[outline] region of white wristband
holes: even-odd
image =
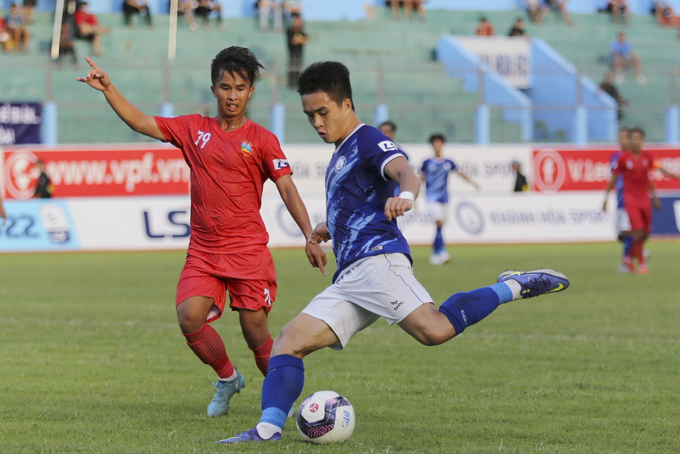
[[[414,203],[415,197],[413,193],[409,191],[404,191],[399,194],[399,198],[406,199],[410,201],[412,203]]]

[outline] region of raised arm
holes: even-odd
[[[392,219],[403,215],[407,211],[413,208],[415,199],[418,195],[421,183],[420,178],[416,175],[406,159],[401,156],[392,160],[385,165],[384,174],[397,183],[400,189],[400,195],[397,197],[392,197],[387,200],[385,207],[385,214],[388,219]]]
[[[153,116],[147,115],[142,112],[126,99],[117,89],[111,81],[107,73],[103,72],[88,56],[86,59],[91,68],[84,78],[76,78],[77,81],[83,82],[100,91],[104,94],[108,102],[119,117],[132,129],[137,132],[159,140],[168,140],[159,129]]]
[[[307,240],[312,236],[312,229],[311,224],[307,210],[289,173],[280,177],[275,183],[282,199],[289,212]],[[316,242],[305,241],[305,251],[311,265],[319,268],[324,276],[326,275],[325,268],[327,261],[326,254]]]

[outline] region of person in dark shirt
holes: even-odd
[[[521,18],[517,18],[513,26],[510,30],[508,34],[509,37],[522,37],[526,36],[526,34],[523,21]]]
[[[521,164],[518,160],[513,160],[511,164],[513,171],[516,175],[515,185],[513,191],[516,192],[520,192],[529,191],[529,186],[526,178],[521,172]]]
[[[629,103],[625,98],[621,96],[618,90],[614,84],[614,77],[611,72],[607,72],[605,76],[605,80],[600,84],[599,88],[610,96],[616,101],[617,105],[617,110],[618,120],[621,121],[624,115],[623,107]]]
[[[38,169],[40,173],[37,183],[36,188],[34,195],[35,198],[52,198],[52,194],[54,190],[54,188],[49,177],[45,171],[45,166],[43,161],[39,160],[35,164]]]
[[[304,46],[307,42],[307,36],[302,27],[302,17],[296,14],[293,18],[292,24],[287,30],[287,39],[289,54],[288,77],[288,87],[292,89],[298,89],[298,79],[302,70],[303,62],[303,52]]]

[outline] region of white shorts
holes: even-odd
[[[448,212],[448,204],[437,202],[432,201],[428,201],[428,210],[431,217],[436,221],[440,221],[445,222]]]
[[[616,213],[615,222],[615,226],[617,235],[619,235],[623,232],[631,232],[631,226],[628,214],[624,208],[618,208]]]
[[[340,341],[330,347],[337,350],[343,349],[355,334],[374,323],[378,318],[383,317],[391,324],[398,323],[423,304],[432,303],[432,298],[422,285],[415,279],[409,259],[402,253],[393,253],[368,257],[357,262],[340,276],[337,281],[314,298],[302,312],[321,320],[328,324]]]

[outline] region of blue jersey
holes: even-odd
[[[622,175],[618,175],[616,178],[615,188],[617,197],[617,209],[624,209],[624,204],[623,200],[624,196],[623,179]],[[619,157],[623,154],[623,151],[616,151],[612,156],[610,160],[610,168],[613,173],[617,166],[618,161]]]
[[[398,227],[395,219],[388,220],[384,213],[386,200],[394,195],[394,182],[384,175],[384,167],[391,160],[404,155],[389,138],[373,127],[361,125],[336,149],[328,165],[325,182],[327,201],[327,226],[333,240],[333,248],[339,268],[333,278],[333,283],[345,268],[358,260],[370,256],[389,253],[404,253],[410,258],[410,250],[407,242]]]
[[[426,191],[427,200],[431,202],[448,203],[449,199],[447,184],[448,184],[448,176],[451,171],[456,171],[457,167],[455,163],[448,159],[435,157],[429,159],[424,162],[421,168],[421,173],[425,175]]]

